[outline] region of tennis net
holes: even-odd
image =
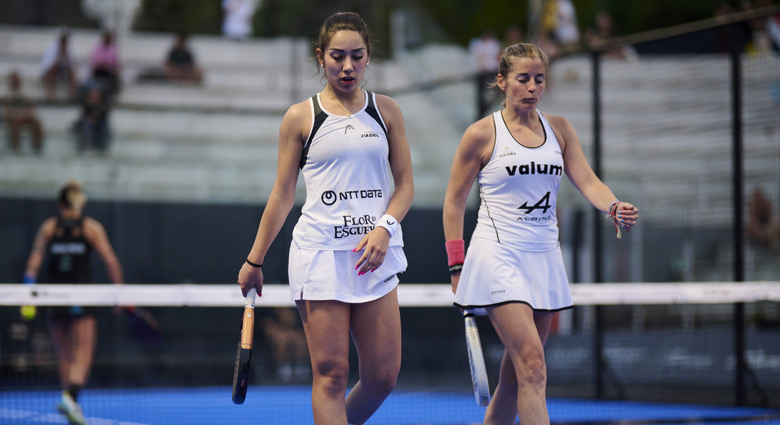
[[[97,309],[98,341],[90,378],[79,398],[89,424],[225,424],[242,423],[312,424],[310,404],[310,372],[300,324],[286,285],[266,285],[256,307],[256,332],[249,391],[244,405],[232,405],[230,387],[244,301],[236,285],[34,285],[6,284],[0,288],[0,423],[66,423],[55,407],[61,393],[55,356],[42,310],[51,306],[78,306]],[[545,351],[548,370],[548,407],[552,423],[605,423],[780,422],[780,281],[741,282],[572,284],[576,308],[558,313]],[[400,284],[398,291],[403,330],[402,368],[397,387],[369,424],[480,424],[485,411],[474,403],[461,315],[453,307],[449,285]],[[477,317],[491,386],[495,386],[503,348],[487,318]],[[735,305],[744,306],[745,324],[734,324]],[[36,306],[36,318],[21,316],[21,306]],[[138,324],[150,316],[161,332]],[[355,351],[351,352],[352,382],[357,379]],[[748,407],[733,407],[739,391]],[[121,307],[134,306],[134,315]]]

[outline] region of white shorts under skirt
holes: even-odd
[[[560,247],[544,252],[534,252],[524,251],[490,240],[473,237],[470,243],[455,296],[455,305],[462,308],[473,309],[478,314],[484,314],[484,308],[512,302],[525,303],[535,310],[548,311],[562,310],[573,306],[567,277],[561,254]]]
[[[363,253],[349,250],[313,250],[300,248],[293,240],[289,253],[288,273],[292,300],[335,300],[348,303],[361,303],[376,300],[392,291],[397,285],[399,281],[397,274],[406,271],[407,262],[402,246],[390,246],[382,265],[374,271],[359,276],[355,266]]]

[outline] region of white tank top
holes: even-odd
[[[328,250],[352,250],[364,236],[375,228],[376,222],[386,211],[392,192],[388,159],[389,149],[386,126],[376,105],[374,93],[366,92],[366,99],[363,109],[350,116],[335,115],[323,108],[318,94],[310,99],[313,122],[309,137],[304,146],[301,165],[306,191],[306,198],[301,215],[293,231],[293,238],[299,247],[307,249]],[[404,246],[400,226],[390,241],[390,246]]]
[[[561,148],[555,135],[545,117],[537,111],[545,133],[545,140],[541,146],[534,148],[525,147],[515,140],[504,121],[499,110],[493,114],[496,136],[494,149],[488,164],[479,172],[478,179],[481,201],[477,224],[473,236],[489,239],[527,251],[546,251],[556,248],[558,244],[558,232],[556,210],[557,196],[561,179],[564,172],[564,166]]]

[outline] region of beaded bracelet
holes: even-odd
[[[617,199],[612,202],[610,206],[606,215],[606,219],[612,219],[614,223],[616,230],[616,235],[617,239],[621,239],[622,235],[621,233],[620,226],[617,215],[617,211],[621,202]]]

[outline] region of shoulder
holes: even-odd
[[[309,134],[313,123],[313,110],[310,98],[289,106],[283,117],[280,128],[280,140],[296,140],[305,141]]]
[[[397,115],[401,116],[401,111],[400,107],[396,101],[392,98],[388,96],[374,93],[375,100],[377,107],[383,115],[389,115],[393,116]]]
[[[564,117],[547,113],[543,113],[544,117],[547,119],[548,123],[552,126],[554,131],[558,132],[565,135],[570,133],[570,132],[574,131],[573,127],[569,121]]]
[[[401,129],[402,133],[406,131],[402,129],[405,127],[403,114],[399,105],[394,99],[388,96],[374,93],[376,106],[387,128],[388,134],[395,134],[394,129]]]
[[[544,113],[543,114],[547,120],[556,136],[562,148],[565,149],[565,146],[570,143],[576,143],[577,139],[576,132],[571,123],[565,117]]]
[[[287,125],[303,125],[308,122],[310,126],[312,112],[311,99],[307,97],[307,99],[290,106],[285,113],[282,122]]]
[[[492,143],[495,138],[495,125],[492,113],[491,114],[475,122],[468,127],[464,133],[463,138],[464,141],[470,141],[473,143]]]
[[[88,216],[84,216],[82,220],[82,224],[85,232],[89,232],[104,231],[103,225],[97,220]]]
[[[101,223],[97,220],[87,216],[84,216],[82,221],[84,236],[90,243],[95,244],[99,242],[107,239],[106,231]]]
[[[467,128],[462,137],[458,150],[460,156],[467,160],[473,160],[476,165],[484,166],[488,162],[492,155],[495,142],[495,129],[492,114],[475,122]]]
[[[40,228],[40,232],[45,235],[53,235],[55,231],[57,224],[58,220],[56,216],[53,216],[48,218],[41,224]]]

